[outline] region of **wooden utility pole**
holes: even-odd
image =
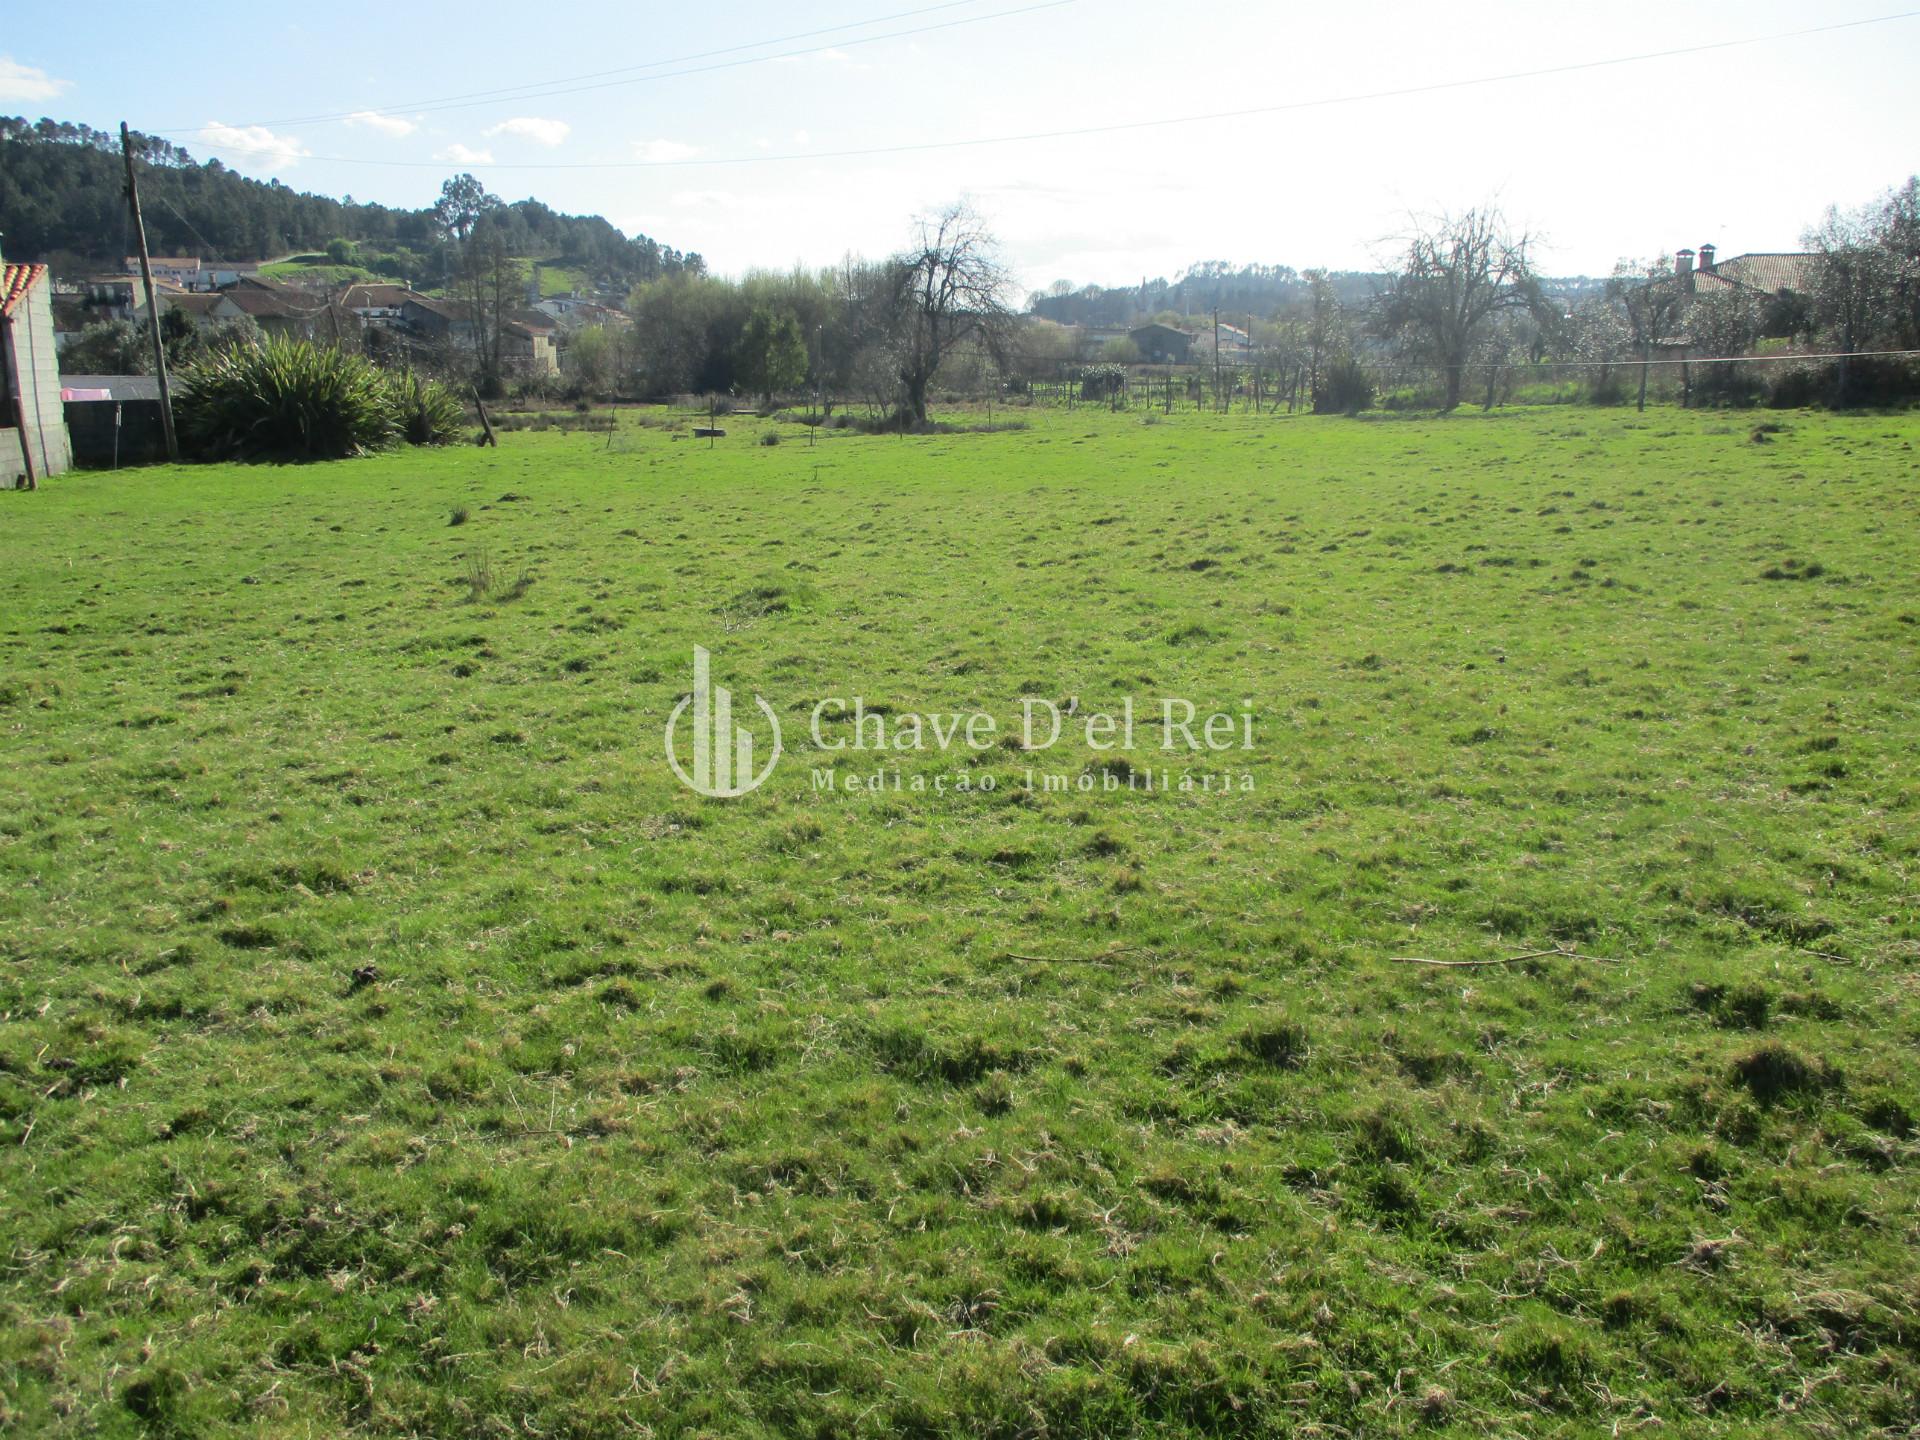
[[[1219,311],[1216,305],[1212,312],[1215,355],[1215,390],[1214,395],[1216,411],[1219,407],[1221,392],[1221,368]]]
[[[148,315],[159,394],[164,441],[169,462],[177,463],[180,458],[163,340],[161,334],[147,241],[137,186],[129,127],[122,121],[121,132],[126,180],[126,192],[137,242],[143,286]]]

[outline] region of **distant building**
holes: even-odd
[[[45,265],[17,265],[0,262],[0,488],[17,488],[66,471],[71,465],[71,443],[61,406],[60,381],[51,305],[52,284]]]
[[[132,320],[144,315],[145,304],[142,277],[137,273],[91,275],[78,283],[91,320]],[[185,289],[176,282],[154,277],[156,300],[163,295],[185,293]]]
[[[468,348],[472,347],[475,329],[470,308],[463,302],[410,293],[401,304],[401,319],[407,328],[425,340]]]
[[[227,288],[242,279],[258,276],[260,262],[203,259],[199,257],[173,256],[153,256],[148,260],[155,282],[163,281],[188,291],[207,292]],[[138,256],[124,257],[125,271],[137,280],[140,266]]]
[[[225,288],[247,278],[257,278],[259,274],[259,263],[215,260],[202,261],[200,281],[196,288],[211,290]]]
[[[570,316],[582,307],[590,306],[594,303],[576,293],[541,297],[533,302],[533,308],[542,312],[557,320]]]
[[[1217,328],[1210,323],[1205,325],[1195,334],[1191,358],[1198,363],[1213,365],[1217,346],[1218,358],[1222,364],[1235,366],[1252,364],[1253,355],[1252,338],[1246,330],[1221,321]]]
[[[217,292],[179,292],[170,286],[163,288],[156,286],[155,302],[162,317],[177,311],[186,315],[197,324],[237,318],[246,312],[224,294]],[[148,318],[143,298],[133,309],[132,318],[143,323]]]
[[[630,323],[630,318],[624,311],[573,295],[544,297],[532,306],[532,310],[552,318],[563,332],[592,326],[617,326]]]
[[[501,358],[508,373],[539,378],[552,377],[559,373],[553,328],[537,328],[517,320],[509,320],[502,328]]]
[[[1811,269],[1815,255],[1799,252],[1766,252],[1745,254],[1722,261],[1716,259],[1716,246],[1706,243],[1697,252],[1684,247],[1675,255],[1675,275],[1686,293],[1697,295],[1719,292],[1745,292],[1762,299],[1804,295],[1811,289]]]
[[[541,377],[560,374],[559,354],[554,348],[554,322],[535,310],[510,311],[500,329],[500,364],[509,375]],[[429,295],[410,295],[400,307],[401,318],[408,329],[429,343],[470,351],[477,347],[480,327],[474,324],[473,308],[462,300],[441,300]]]
[[[385,283],[348,284],[338,297],[338,303],[365,322],[396,326],[404,324],[404,306],[409,299],[427,299],[404,285]]]
[[[164,279],[189,290],[201,288],[202,262],[198,257],[154,256],[148,258],[151,273],[156,281]],[[130,274],[139,275],[140,261],[138,256],[125,257],[125,268]]]
[[[1144,362],[1156,364],[1188,364],[1196,338],[1192,333],[1156,322],[1130,330],[1126,336],[1137,348]]]
[[[218,294],[234,308],[252,318],[264,334],[298,340],[321,340],[332,342],[355,339],[359,332],[359,318],[324,294],[307,291],[261,277],[245,277]]]

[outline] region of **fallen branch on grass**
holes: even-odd
[[[1621,964],[1620,960],[1586,954],[1567,947],[1557,947],[1506,957],[1456,960],[1419,957],[1391,957],[1395,963],[1422,965],[1447,968],[1475,968],[1516,964],[1545,958],[1579,959],[1601,964]]]
[[[1114,957],[1134,953],[1137,947],[1118,947],[1102,952],[1099,956],[1078,958],[1070,957],[1048,957],[1009,951],[1001,953],[1004,960],[1015,960],[1033,963],[1073,963],[1097,965],[1102,964]]]
[[[1855,962],[1849,957],[1804,946],[1800,946],[1800,951],[1841,965],[1850,965]]]

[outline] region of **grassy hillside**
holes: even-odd
[[[289,257],[285,260],[260,266],[260,273],[268,278],[295,283],[334,285],[352,282],[397,283],[390,277],[381,276],[363,266],[331,263],[323,253]]]
[[[540,295],[544,297],[567,294],[578,288],[586,287],[589,277],[576,268],[553,262],[535,262],[534,273],[537,280]]]
[[[165,469],[66,477],[0,506],[0,1154],[0,1413],[20,1434],[1125,1435],[1903,1432],[1920,1386],[1917,1191],[1920,734],[1919,420],[1798,415],[1758,443],[1744,417],[1566,411],[1384,422],[1052,413],[1017,433],[821,440],[738,417],[715,449],[664,426],[393,457],[326,467]],[[862,758],[901,789],[818,792],[808,716],[820,696],[860,697],[887,718],[985,708],[1017,735],[1022,694],[1104,710],[1129,695],[1257,716],[1254,748],[1219,764],[1137,752],[1130,767],[1231,775],[1230,793],[1105,788],[1121,761],[1070,732],[1050,751]],[[734,693],[774,704],[791,753],[752,796],[705,802],[672,779],[661,738],[700,644]],[[1028,793],[1027,769],[1070,777],[1068,793]]]

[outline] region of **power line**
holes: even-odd
[[[1265,116],[1417,96],[1555,76],[1751,46],[1912,19],[1920,15],[1918,10],[1761,35],[1469,78],[1222,111],[985,137],[830,150],[667,160],[575,162],[492,162],[471,164],[470,169],[557,171],[582,170],[634,170],[749,165],[873,157],[1085,137]],[[302,155],[302,159],[350,165],[444,169],[445,162]],[[1028,12],[1022,9],[979,18],[988,19]],[[1052,8],[1041,4],[1027,10]]]
[[[432,100],[371,107],[298,118],[247,122],[252,126],[282,128],[343,121],[370,114],[386,116],[398,111],[429,113],[535,99],[562,98],[592,91],[709,73],[962,27],[1072,5],[1079,0],[1046,0],[1016,8],[781,52],[773,55],[753,56],[653,74],[635,73],[786,43],[974,4],[981,0],[947,0],[938,4],[795,34],[627,67],[488,91],[479,91]],[[162,136],[189,136],[199,133],[193,126],[150,132]]]

